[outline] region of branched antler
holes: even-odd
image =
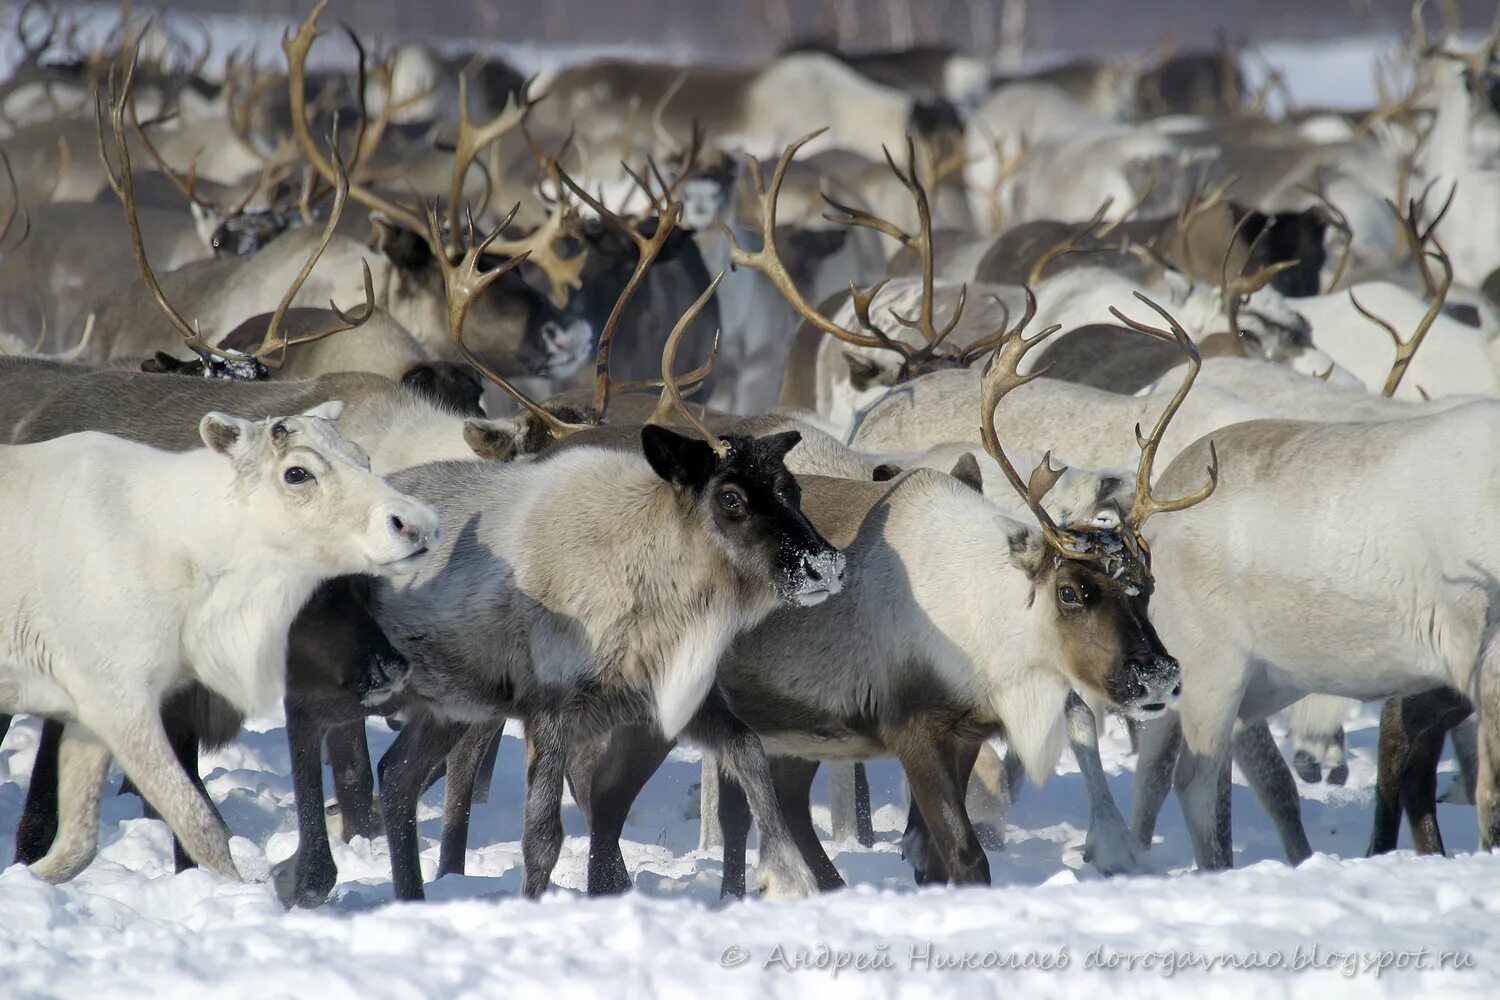
[[[1438,249],[1434,252],[1424,250],[1424,255],[1436,261],[1443,270],[1443,275],[1425,313],[1410,338],[1403,339],[1391,323],[1375,314],[1362,305],[1355,296],[1353,289],[1348,290],[1349,301],[1360,314],[1386,331],[1392,339],[1396,352],[1395,359],[1382,389],[1382,395],[1388,397],[1394,396],[1416,352],[1421,346],[1431,327],[1442,310],[1453,279],[1453,273],[1448,256],[1434,238],[1431,243]]]
[[[1148,325],[1128,317],[1112,306],[1110,313],[1129,328],[1174,344],[1188,356],[1188,369],[1183,381],[1156,422],[1149,436],[1142,436],[1139,424],[1134,430],[1141,457],[1138,464],[1135,499],[1123,523],[1130,527],[1141,552],[1149,559],[1149,549],[1141,532],[1147,520],[1152,514],[1179,511],[1204,501],[1216,490],[1219,478],[1219,465],[1215,447],[1211,442],[1207,484],[1195,492],[1174,500],[1163,500],[1153,495],[1151,484],[1155,457],[1168,426],[1184,402],[1201,368],[1201,354],[1183,327],[1167,310],[1140,292],[1136,292],[1135,297],[1159,314],[1168,324],[1168,329]]]
[[[1323,292],[1332,293],[1336,290],[1345,273],[1352,251],[1354,235],[1347,215],[1335,205],[1326,192],[1320,178],[1314,184],[1300,185],[1298,189],[1314,197],[1323,207],[1328,216],[1328,223],[1343,236],[1343,245],[1334,273]]]
[[[1248,212],[1235,225],[1227,242],[1220,269],[1220,284],[1229,331],[1236,353],[1241,357],[1248,356],[1239,322],[1239,311],[1250,297],[1270,283],[1277,275],[1300,264],[1297,260],[1275,262],[1250,275],[1243,274],[1243,268],[1249,264],[1260,241],[1266,234],[1265,228],[1260,232],[1247,250],[1245,263],[1241,267],[1241,273],[1230,279],[1229,274],[1229,262],[1245,224],[1252,217]]]
[[[207,341],[196,326],[189,323],[168,300],[150,265],[144,246],[136,205],[126,129],[127,109],[134,122],[132,89],[138,61],[140,40],[136,40],[120,86],[116,89],[114,73],[110,73],[108,114],[119,168],[118,176],[107,155],[105,136],[105,100],[102,92],[96,92],[96,129],[99,156],[111,188],[120,199],[126,216],[127,229],[137,267],[154,301],[191,350],[205,358],[214,357],[233,366],[252,363],[273,369],[284,363],[287,348],[351,329],[368,320],[374,311],[373,281],[367,265],[364,269],[366,302],[361,314],[349,315],[330,303],[340,321],[326,329],[288,341],[280,331],[288,308],[330,241],[339,219],[348,191],[347,177],[338,156],[336,136],[332,142],[337,186],[334,205],[321,240],[287,290],[271,319],[261,347],[253,354],[225,351]]]
[[[670,334],[664,348],[661,362],[662,390],[657,404],[647,423],[664,424],[670,416],[670,411],[675,408],[688,425],[700,434],[721,460],[729,455],[729,445],[712,432],[688,408],[681,394],[679,381],[688,381],[696,372],[680,380],[672,375],[677,350],[684,333],[715,293],[724,273],[720,272],[677,322]],[[716,331],[709,364],[717,350],[719,338]]]
[[[1387,199],[1385,203],[1395,216],[1404,241],[1416,267],[1424,287],[1425,298],[1431,299],[1438,294],[1439,282],[1434,276],[1428,263],[1428,255],[1425,251],[1426,245],[1433,240],[1436,229],[1452,207],[1458,183],[1454,181],[1442,205],[1429,223],[1423,224],[1427,209],[1427,200],[1438,179],[1433,179],[1423,190],[1419,196],[1407,200],[1404,212],[1394,201]]]
[[[1034,262],[1028,274],[1027,285],[1035,285],[1041,282],[1046,268],[1056,260],[1068,254],[1085,249],[1079,245],[1091,237],[1103,234],[1104,219],[1113,203],[1113,197],[1105,198],[1092,217],[1070,235],[1047,250]]]
[[[958,323],[967,293],[963,288],[953,316],[940,328],[933,317],[935,275],[930,218],[925,191],[915,174],[914,148],[909,144],[909,168],[900,171],[887,151],[887,162],[914,198],[920,223],[918,234],[910,234],[891,222],[824,197],[838,216],[828,214],[830,221],[867,228],[897,240],[919,252],[923,258],[922,302],[915,317],[894,317],[899,323],[920,333],[926,343],[915,346],[889,336],[869,317],[870,306],[885,280],[863,292],[851,285],[852,302],[864,334],[844,327],[827,318],[806,301],[779,254],[776,239],[777,204],[786,173],[798,150],[826,130],[820,129],[796,140],[783,151],[767,184],[760,162],[753,156],[747,158],[747,169],[759,208],[761,249],[751,252],[741,246],[730,229],[721,222],[718,226],[730,243],[732,264],[757,270],[767,278],[799,316],[821,332],[856,347],[888,349],[902,357],[902,371],[909,375],[937,358],[956,362],[958,354],[944,342]]]

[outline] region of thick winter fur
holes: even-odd
[[[1500,555],[1468,512],[1492,508],[1498,487],[1492,458],[1500,436],[1500,407],[1487,401],[1469,403],[1440,414],[1377,424],[1248,423],[1212,433],[1222,463],[1219,491],[1202,505],[1152,524],[1152,545],[1159,570],[1155,613],[1162,635],[1183,660],[1185,696],[1179,706],[1182,749],[1175,778],[1201,867],[1223,867],[1231,863],[1227,809],[1219,793],[1235,721],[1249,725],[1313,692],[1369,700],[1449,685],[1474,697],[1479,711],[1481,744],[1478,796],[1482,845],[1497,840],[1496,760],[1500,760],[1500,706],[1486,694],[1500,665],[1491,641]],[[1165,790],[1145,777],[1166,770],[1153,763],[1172,739],[1148,736],[1138,774],[1136,830],[1148,837]],[[1183,452],[1161,477],[1161,488],[1169,494],[1191,482],[1207,457],[1208,438]],[[1283,834],[1302,834],[1293,795],[1290,814],[1276,817]],[[1174,716],[1158,725],[1168,732],[1179,723]]]
[[[1291,372],[1281,366],[1243,359],[1211,358],[1204,361],[1200,375],[1163,439],[1157,459],[1163,462],[1209,431],[1243,421],[1271,418],[1335,420],[1395,420],[1460,404],[1457,398],[1425,404],[1385,399],[1358,389],[1332,385]],[[1136,423],[1151,427],[1178,386],[1179,372],[1169,372],[1151,394],[1133,397],[1041,377],[1009,394],[1000,403],[997,419],[1015,446],[1052,451],[1059,461],[1084,468],[1105,469],[1133,465],[1139,452],[1131,431]],[[896,388],[862,415],[850,443],[862,451],[897,453],[921,450],[934,441],[963,441],[978,445],[979,372],[972,369],[930,373]]]
[[[850,571],[846,592],[815,613],[785,607],[735,641],[720,668],[719,679],[735,711],[753,727],[773,755],[842,762],[890,756],[900,758],[937,846],[941,874],[957,882],[988,881],[987,862],[963,810],[963,778],[949,773],[949,757],[991,735],[1004,735],[1037,782],[1049,776],[1067,738],[1085,757],[1096,736],[1064,722],[1063,706],[1075,685],[1097,702],[1122,703],[1148,714],[1173,697],[1174,672],[1152,673],[1165,656],[1144,618],[1145,595],[1128,595],[1118,582],[1051,558],[1035,533],[988,502],[971,486],[939,473],[917,470],[891,485],[804,477],[804,507],[827,538],[846,547]],[[590,891],[616,890],[629,885],[616,843],[618,821],[655,763],[632,775],[612,766],[588,780],[596,824],[590,859]],[[1090,840],[1108,871],[1138,867],[1142,854],[1107,793],[1101,772],[1090,787],[1095,824]],[[805,856],[825,886],[842,884],[805,819],[804,801],[785,803]],[[731,869],[742,865],[743,838],[726,821],[726,893],[744,884]],[[1063,587],[1086,589],[1088,610],[1058,604]],[[648,758],[651,750],[639,734],[620,739]]]
[[[710,691],[719,656],[736,634],[761,620],[781,603],[818,604],[841,587],[844,560],[814,531],[797,508],[798,488],[780,461],[797,437],[731,438],[730,458],[717,462],[706,445],[655,427],[640,432],[648,456],[584,446],[565,450],[540,462],[513,465],[435,464],[408,471],[395,480],[437,507],[450,531],[429,572],[383,590],[376,602],[378,620],[415,667],[407,698],[411,709],[437,726],[521,716],[543,746],[529,783],[525,892],[533,896],[545,889],[560,843],[556,814],[562,753],[569,733],[590,733],[632,720],[730,747],[704,728],[732,724]],[[811,878],[783,834],[778,817],[757,812],[769,844],[767,875],[779,892],[810,892]],[[422,887],[402,839],[403,850],[391,849],[399,894],[420,896]],[[399,757],[392,767],[422,770],[417,760]],[[403,838],[410,823],[404,816],[392,837]]]
[[[371,475],[365,454],[342,438],[325,417],[338,415],[335,403],[311,414],[252,423],[222,414],[204,416],[199,430],[208,448],[173,454],[98,433],[77,434],[34,445],[5,447],[0,488],[11,537],[4,541],[14,571],[0,587],[7,618],[0,647],[0,702],[4,708],[68,719],[62,750],[59,837],[35,870],[52,881],[71,879],[92,858],[97,830],[98,788],[111,755],[164,816],[197,862],[219,873],[235,876],[222,823],[176,763],[160,724],[160,701],[190,680],[199,682],[243,713],[265,709],[283,693],[288,625],[321,580],[341,573],[413,571],[440,534],[435,513]],[[55,492],[66,478],[70,502],[58,505]]]
[[[20,359],[0,359],[0,440],[26,444],[84,430],[96,430],[174,450],[196,445],[198,420],[215,410],[252,418],[301,411],[336,398],[346,403],[340,429],[368,451],[374,472],[384,474],[426,461],[472,458],[472,452],[464,437],[464,418],[432,404],[418,392],[373,374],[342,373],[276,383],[248,383],[103,370]]]

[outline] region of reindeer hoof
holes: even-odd
[[[1301,780],[1308,783],[1317,783],[1322,780],[1322,767],[1317,758],[1307,751],[1303,750],[1297,750],[1294,755],[1293,762],[1294,769]],[[1347,769],[1345,773],[1347,777]]]
[[[316,908],[326,902],[334,887],[337,873],[303,872],[299,863],[300,853],[295,854],[272,867],[272,881],[280,901],[287,908]]]
[[[1329,769],[1326,777],[1326,781],[1328,785],[1341,787],[1345,785],[1348,779],[1349,773],[1348,767],[1346,763],[1341,763]]]

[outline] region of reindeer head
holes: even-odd
[[[769,580],[781,602],[813,607],[842,589],[845,557],[818,533],[801,509],[801,488],[784,463],[784,457],[801,439],[796,430],[760,438],[733,436],[712,443],[649,424],[641,432],[642,448],[652,469],[678,491],[700,522],[706,534],[747,580]]]
[[[1217,484],[1217,456],[1204,489],[1178,500],[1161,500],[1151,493],[1153,459],[1168,425],[1186,397],[1202,362],[1198,350],[1176,319],[1138,292],[1136,296],[1166,318],[1171,331],[1142,324],[1112,309],[1117,320],[1135,330],[1177,344],[1190,358],[1186,377],[1148,436],[1136,431],[1141,453],[1133,502],[1119,522],[1110,527],[1093,512],[1086,523],[1060,525],[1042,503],[1067,469],[1054,469],[1047,454],[1024,481],[1004,452],[995,427],[995,408],[1004,395],[1040,375],[1018,373],[1027,351],[1050,335],[1051,330],[1026,340],[1020,328],[1004,336],[982,375],[981,430],[984,446],[1036,519],[1041,532],[1020,532],[1011,539],[1012,552],[1033,581],[1033,607],[1039,604],[1053,633],[1061,667],[1072,683],[1092,689],[1139,716],[1150,717],[1167,709],[1179,691],[1178,666],[1162,645],[1147,615],[1152,583],[1149,547],[1141,529],[1153,513],[1180,510],[1209,498]]]
[[[232,463],[237,473],[234,488],[240,500],[254,511],[253,523],[266,529],[264,542],[311,568],[332,575],[358,574],[401,575],[416,571],[442,534],[437,515],[430,507],[401,493],[370,471],[368,455],[357,445],[343,438],[333,423],[344,406],[335,400],[296,416],[250,421],[218,412],[207,414],[200,423],[200,434],[206,446]]]

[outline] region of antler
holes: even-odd
[[[1029,154],[1029,146],[1024,132],[1018,135],[1016,151],[1008,155],[1003,152],[1001,140],[990,132],[977,117],[974,122],[979,126],[992,150],[996,166],[995,176],[987,196],[990,226],[997,233],[1005,228],[1004,211],[1002,197],[1005,182],[1015,175],[1025,164]]]
[[[1037,300],[1030,286],[1022,285],[1026,300],[1026,305],[1022,317],[1014,329],[1007,331],[1010,317],[1009,307],[995,295],[991,295],[992,300],[1003,311],[1002,320],[995,332],[988,336],[969,345],[959,357],[960,362],[967,367],[985,353],[1004,343],[1007,337],[1019,336],[1020,332],[1031,322],[1037,312]]]
[[[274,368],[284,363],[286,349],[356,327],[369,319],[374,309],[373,281],[367,264],[364,268],[366,303],[361,315],[347,314],[329,302],[340,321],[329,328],[288,342],[279,331],[292,301],[329,243],[341,214],[348,189],[347,178],[338,155],[336,138],[332,141],[336,173],[336,198],[321,240],[292,283],[273,314],[260,350],[251,355],[224,351],[204,339],[197,327],[188,323],[166,297],[147,259],[138,217],[125,125],[127,107],[134,121],[131,92],[139,54],[138,38],[120,87],[116,92],[113,72],[110,78],[110,120],[120,172],[117,177],[106,153],[104,133],[104,103],[102,93],[96,93],[96,125],[99,155],[109,183],[124,207],[128,231],[137,267],[153,299],[171,324],[179,331],[188,347],[201,356],[213,356],[230,363],[252,361]],[[279,352],[275,360],[269,359],[272,352]]]
[[[1175,344],[1189,356],[1188,371],[1181,384],[1155,424],[1149,436],[1142,437],[1139,423],[1134,430],[1141,456],[1138,466],[1135,498],[1130,512],[1123,521],[1130,527],[1143,556],[1149,560],[1149,549],[1141,532],[1147,519],[1153,514],[1183,510],[1207,499],[1218,488],[1219,464],[1215,446],[1210,442],[1209,482],[1202,488],[1177,500],[1161,500],[1152,493],[1151,482],[1155,456],[1169,424],[1183,403],[1201,368],[1201,355],[1197,347],[1177,320],[1164,308],[1140,292],[1134,296],[1156,312],[1168,323],[1169,330],[1151,326],[1129,318],[1114,307],[1110,308],[1111,315],[1131,329]]]
[[[701,435],[721,460],[729,455],[729,444],[710,431],[688,408],[681,394],[678,381],[672,374],[677,350],[684,333],[713,296],[723,275],[722,270],[680,318],[668,337],[661,359],[662,391],[657,404],[646,423],[663,424],[669,417],[672,409],[676,409],[686,423]],[[709,364],[717,350],[719,337],[716,331]],[[679,381],[688,382],[698,373],[694,372]]]
[[[367,262],[362,261],[365,296],[365,304],[361,314],[347,314],[332,301],[328,304],[339,320],[322,329],[288,341],[280,329],[291,304],[327,247],[335,232],[345,206],[349,191],[348,176],[340,157],[336,131],[329,145],[337,173],[334,198],[322,236],[278,304],[269,323],[260,348],[255,353],[256,359],[272,368],[279,368],[285,361],[288,348],[322,339],[358,327],[371,318],[374,310],[374,294],[372,276]]]
[[[529,80],[513,98],[508,98],[500,113],[482,126],[476,126],[469,118],[467,73],[460,73],[458,80],[458,131],[455,147],[447,210],[447,218],[450,234],[457,234],[460,226],[464,182],[469,168],[480,152],[523,123],[537,102],[527,96]],[[481,215],[487,206],[482,204],[479,209]]]
[[[109,115],[120,172],[117,176],[107,154],[104,133],[105,109],[103,91],[96,91],[96,127],[99,155],[107,180],[123,206],[133,254],[138,270],[155,302],[169,322],[181,335],[189,348],[202,355],[211,355],[226,361],[245,361],[244,357],[228,353],[207,342],[196,327],[188,323],[166,297],[150,266],[145,250],[136,207],[131,166],[125,132],[125,108],[129,100],[139,55],[139,39],[137,39],[120,88],[116,91],[112,70],[108,85],[110,94]]]
[[[1328,214],[1330,224],[1343,236],[1344,242],[1334,274],[1324,292],[1330,293],[1336,290],[1344,274],[1351,255],[1354,239],[1352,227],[1346,214],[1333,203],[1324,190],[1320,177],[1315,184],[1299,185],[1298,189],[1313,196],[1323,207]]]
[[[778,199],[787,169],[798,151],[827,129],[819,129],[796,140],[784,150],[773,172],[769,186],[765,182],[759,161],[753,156],[747,157],[747,165],[760,209],[762,249],[753,253],[741,248],[728,227],[719,226],[731,245],[731,261],[736,266],[745,266],[762,273],[774,286],[799,315],[824,333],[856,346],[869,347],[892,346],[888,338],[862,335],[841,327],[824,317],[805,300],[780,257],[775,243],[775,225]]]
[[[1392,339],[1396,350],[1396,356],[1381,393],[1388,398],[1394,395],[1413,358],[1442,309],[1453,279],[1453,273],[1448,256],[1434,238],[1432,241],[1438,252],[1424,251],[1424,255],[1437,261],[1445,273],[1424,315],[1410,338],[1403,340],[1392,324],[1365,308],[1356,298],[1353,289],[1348,290],[1349,301],[1360,314],[1386,331]]]
[[[319,149],[312,136],[307,115],[306,84],[306,62],[313,44],[322,33],[317,29],[317,20],[327,6],[328,0],[320,0],[293,35],[283,36],[282,45],[288,64],[287,79],[293,132],[298,147],[307,161],[327,184],[337,184],[337,171]],[[361,184],[350,182],[349,197],[368,208],[380,212],[410,231],[419,234],[426,232],[426,224],[419,215],[376,194]],[[440,239],[432,245],[434,256],[442,257],[445,245]]]
[[[1239,311],[1252,295],[1266,286],[1277,275],[1299,264],[1297,260],[1275,262],[1249,276],[1243,274],[1243,267],[1247,266],[1266,230],[1261,230],[1246,253],[1246,262],[1241,268],[1241,273],[1231,280],[1228,275],[1229,261],[1245,224],[1251,216],[1247,213],[1236,224],[1229,237],[1221,263],[1220,282],[1231,339],[1238,357],[1247,357],[1239,322]]]
[[[1101,235],[1106,231],[1102,228],[1105,216],[1113,203],[1113,196],[1107,196],[1090,219],[1079,229],[1044,252],[1034,263],[1028,274],[1027,283],[1033,285],[1040,283],[1046,267],[1063,256],[1080,250],[1079,244],[1090,236]],[[1114,223],[1108,228],[1113,229]]]
[[[935,351],[957,326],[963,311],[967,294],[967,286],[963,284],[949,322],[939,329],[934,320],[934,304],[935,265],[930,205],[926,190],[918,177],[915,142],[909,134],[907,140],[907,168],[904,173],[896,164],[888,149],[882,147],[888,167],[911,196],[918,215],[919,231],[914,237],[892,223],[864,211],[846,206],[825,195],[824,200],[842,216],[824,215],[828,220],[845,225],[870,229],[895,239],[920,254],[922,262],[922,300],[916,317],[903,317],[893,312],[892,316],[904,327],[919,331],[927,343],[926,351],[930,354]]]
[[[680,216],[681,203],[669,202],[658,217],[655,232],[647,238],[634,226],[606,207],[602,202],[591,195],[559,167],[554,167],[557,178],[606,221],[630,238],[638,248],[638,260],[636,266],[617,299],[600,334],[596,360],[595,390],[592,402],[595,414],[602,420],[607,409],[610,395],[609,369],[612,341],[626,308],[636,293],[646,274],[665,245]]]
[[[1000,466],[1006,478],[1037,520],[1045,540],[1059,555],[1074,559],[1091,559],[1095,557],[1078,536],[1059,527],[1042,505],[1043,499],[1067,468],[1051,468],[1051,453],[1047,451],[1028,477],[1024,480],[1005,454],[995,426],[995,412],[1001,399],[1011,391],[1043,375],[1046,368],[1023,375],[1019,371],[1020,364],[1031,349],[1058,331],[1061,326],[1053,326],[1028,339],[1023,334],[1024,322],[1002,336],[981,377],[981,439],[986,450]]]
[[[1192,231],[1210,211],[1225,203],[1229,189],[1240,180],[1238,175],[1232,175],[1217,187],[1204,191],[1200,185],[1195,185],[1194,192],[1177,216],[1176,239],[1184,263],[1193,271],[1189,237]],[[1196,273],[1189,276],[1197,279]]]
[[[861,334],[834,323],[807,302],[780,258],[776,242],[777,203],[786,172],[799,149],[826,130],[821,128],[796,140],[783,151],[767,185],[759,160],[752,156],[747,158],[747,167],[759,206],[762,248],[751,253],[740,246],[732,231],[720,221],[719,227],[730,243],[732,264],[752,268],[765,276],[803,319],[825,334],[855,346],[888,349],[902,356],[904,368],[911,370],[938,355],[945,339],[957,325],[967,293],[965,288],[952,318],[939,330],[933,318],[933,271],[930,215],[926,211],[926,194],[912,171],[900,172],[887,151],[887,161],[917,202],[918,216],[924,222],[918,235],[912,236],[888,221],[824,198],[843,218],[825,216],[831,220],[874,230],[919,250],[923,257],[923,301],[916,318],[896,316],[897,321],[922,333],[927,342],[919,347],[891,338],[869,319],[869,308],[885,280],[862,293],[851,284],[850,289],[856,314],[869,334]]]
[[[1435,242],[1435,231],[1453,205],[1458,181],[1454,181],[1444,202],[1430,223],[1423,225],[1422,220],[1426,213],[1427,199],[1438,179],[1434,179],[1426,186],[1418,197],[1408,199],[1404,213],[1394,201],[1387,199],[1385,203],[1395,216],[1405,242],[1423,283],[1426,298],[1433,298],[1438,294],[1439,282],[1435,279],[1427,262],[1428,255],[1424,249],[1428,242]]]
[[[448,318],[450,338],[461,356],[477,371],[507,394],[544,426],[553,437],[560,438],[590,425],[563,422],[490,368],[470,350],[463,340],[463,327],[468,313],[476,299],[489,285],[525,260],[525,254],[510,257],[491,270],[482,272],[477,268],[480,260],[515,214],[515,208],[488,236],[476,243],[473,230],[472,215],[468,216],[468,248],[456,264],[440,253],[435,255],[441,270],[448,303]],[[428,205],[426,227],[429,240],[436,246],[443,246],[436,205]]]

